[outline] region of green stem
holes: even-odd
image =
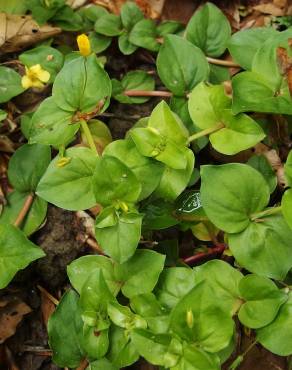
[[[80,120],[81,128],[84,133],[89,146],[94,153],[98,155],[98,154],[93,138],[91,133],[88,127],[87,122],[83,119]]]
[[[261,212],[251,215],[251,220],[254,221],[263,217],[265,217],[271,215],[276,214],[282,211],[281,206],[276,206],[278,207],[273,207],[265,210]]]
[[[188,138],[188,144],[195,140],[196,140],[201,137],[208,135],[219,130],[224,127],[224,125],[223,123],[219,123],[218,125],[205,129],[199,132],[192,135]]]

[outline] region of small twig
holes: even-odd
[[[34,346],[24,345],[25,346],[21,347],[21,352],[27,352],[36,353],[37,355],[44,356],[48,356],[46,357],[52,356],[52,351],[49,349],[42,347],[38,346]]]
[[[85,370],[87,367],[89,363],[86,359],[84,359],[76,370]]]
[[[60,302],[45,289],[42,286],[38,285],[37,284],[37,288],[50,300],[53,304],[57,306],[59,303]]]
[[[100,117],[111,118],[113,118],[125,120],[140,120],[138,119],[143,118],[147,116],[142,116],[137,114],[135,115],[126,115],[113,113],[107,112],[103,112],[105,113],[100,114]]]
[[[222,60],[210,57],[207,57],[207,61],[211,64],[213,64],[217,65],[232,68],[230,67],[237,68],[241,68],[241,66],[233,61],[226,60]]]
[[[24,219],[29,211],[34,200],[34,194],[32,193],[28,195],[24,203],[22,208],[19,213],[14,223],[14,227],[15,226],[19,227],[22,223]]]
[[[125,90],[123,94],[127,96],[136,97],[141,97],[145,96],[145,97],[149,96],[154,97],[171,97],[174,95],[169,91],[158,91],[136,90]]]
[[[200,262],[206,258],[206,257],[210,257],[214,256],[218,254],[222,254],[223,253],[225,249],[225,245],[223,244],[221,244],[217,246],[212,248],[208,248],[208,251],[206,252],[202,252],[189,257],[183,259],[183,262],[189,265],[192,265],[196,263]]]

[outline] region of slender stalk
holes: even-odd
[[[206,57],[208,62],[211,64],[219,65],[220,66],[229,67],[240,68],[240,65],[238,64],[233,61],[226,60],[222,60],[210,57]]]
[[[188,138],[188,144],[195,140],[196,140],[201,137],[208,135],[219,130],[224,127],[224,125],[223,123],[219,123],[218,125],[205,129],[199,132],[192,135]]]
[[[275,214],[280,213],[282,209],[281,210],[281,206],[276,206],[278,207],[273,207],[265,210],[261,212],[251,215],[251,220],[254,221],[263,217],[264,217]]]
[[[138,97],[156,96],[159,97],[170,97],[174,95],[169,91],[156,91],[138,90],[125,90],[123,94],[127,96]]]
[[[30,194],[29,194],[25,200],[25,201],[22,208],[21,209],[15,221],[14,222],[14,226],[15,226],[19,227],[22,223],[23,221],[30,209],[34,199],[34,194],[32,193]]]
[[[206,257],[210,257],[223,253],[225,249],[225,245],[224,244],[220,244],[217,246],[212,248],[208,248],[207,252],[201,252],[191,256],[183,259],[183,262],[189,265],[192,265],[196,263],[200,262],[206,258]]]
[[[83,360],[82,361],[79,366],[76,370],[85,370],[89,364],[89,362],[85,359]]]
[[[80,120],[81,128],[84,133],[88,144],[91,149],[94,153],[98,155],[98,154],[93,138],[91,133],[88,127],[87,122],[83,119]]]

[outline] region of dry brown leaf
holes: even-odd
[[[277,58],[281,69],[281,73],[284,75],[287,80],[288,85],[291,97],[292,95],[292,58],[288,54],[287,49],[283,48],[284,47],[281,47],[277,48]],[[292,38],[291,40],[290,38],[288,43],[290,48],[292,47]]]
[[[159,18],[162,12],[163,7],[165,2],[165,0],[135,0],[136,4],[141,8],[146,17],[155,18]],[[102,6],[106,8],[111,12],[117,14],[119,14],[122,6],[128,0],[94,0],[94,4]]]
[[[15,151],[15,147],[13,142],[5,135],[0,135],[0,152],[13,153]]]
[[[28,314],[32,311],[30,307],[18,298],[13,296],[9,296],[9,297],[1,299],[0,310],[0,344],[4,342],[8,338],[15,334],[17,326],[22,320],[24,315]]]
[[[261,4],[253,7],[253,9],[254,9],[261,12],[261,13],[268,14],[275,16],[284,16],[285,14],[285,10],[282,8],[277,6],[273,3],[267,3],[265,4]]]
[[[56,306],[48,296],[48,295],[41,291],[41,307],[42,315],[45,325],[47,326],[49,318],[55,310]]]
[[[48,25],[39,26],[32,18],[31,16],[26,16],[16,15],[12,14],[0,13],[0,55],[6,53],[18,51],[28,46],[36,43],[60,33],[62,29]]]

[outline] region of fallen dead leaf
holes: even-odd
[[[285,8],[278,7],[278,6],[273,3],[267,3],[265,4],[261,4],[253,7],[253,9],[254,9],[261,12],[262,13],[271,15],[276,16],[284,16],[285,14]]]
[[[166,0],[135,0],[136,4],[141,8],[146,17],[153,18],[155,19],[160,17],[165,1]],[[94,0],[94,4],[102,6],[106,8],[111,12],[117,14],[119,14],[122,6],[128,0]]]
[[[292,95],[292,56],[291,58],[288,54],[288,50],[282,47],[278,47],[280,48],[277,48],[277,56],[278,62],[280,66],[282,74],[284,75],[287,80],[288,85],[291,97]],[[289,39],[288,43],[290,48],[292,47],[292,39]]]
[[[58,34],[61,32],[61,28],[54,27],[47,25],[40,26],[33,20],[31,16],[17,15],[12,14],[0,13],[0,55],[6,53],[18,51],[26,47]]]
[[[45,291],[41,291],[41,307],[42,315],[45,325],[47,326],[49,318],[55,310],[56,306],[48,296],[48,295],[43,292]]]
[[[22,302],[19,298],[12,296],[1,299],[0,304],[0,345],[8,338],[15,334],[18,325],[22,320],[24,315],[29,314],[32,310],[26,303]]]

